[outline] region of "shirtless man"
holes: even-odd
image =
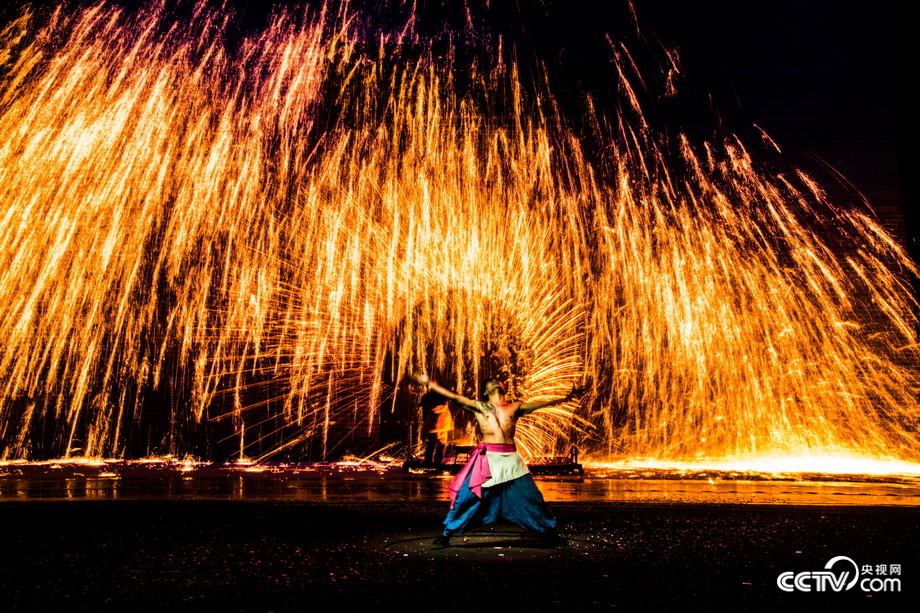
[[[565,544],[556,532],[556,521],[535,484],[526,465],[516,451],[514,441],[517,420],[522,416],[543,408],[564,403],[580,396],[583,391],[574,387],[566,397],[548,401],[530,402],[506,402],[504,386],[492,379],[486,383],[484,394],[489,401],[472,400],[450,391],[434,382],[426,375],[414,375],[414,379],[420,384],[456,402],[464,409],[474,414],[482,436],[482,442],[473,452],[469,461],[448,487],[452,504],[446,519],[443,534],[432,543],[437,548],[448,547],[451,535],[472,528],[489,524],[503,518],[516,524],[528,531],[549,537],[557,544]]]

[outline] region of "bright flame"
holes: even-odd
[[[672,474],[693,473],[703,471],[715,471],[735,473],[731,478],[738,479],[737,473],[749,474],[756,473],[771,477],[795,476],[810,473],[830,475],[850,475],[859,477],[876,476],[887,476],[920,477],[920,463],[862,455],[815,454],[811,455],[784,455],[748,456],[713,460],[679,461],[634,458],[613,462],[585,462],[586,467],[594,476],[609,476],[605,471],[615,471],[650,469],[661,470]]]

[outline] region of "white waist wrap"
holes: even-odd
[[[529,473],[529,469],[517,452],[503,453],[488,451],[486,453],[491,477],[482,484],[483,489],[489,487],[513,480],[523,476]]]

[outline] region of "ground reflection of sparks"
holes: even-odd
[[[514,394],[536,400],[561,395],[585,376],[596,382],[581,411],[569,405],[521,420],[519,443],[526,454],[548,453],[573,436],[592,436],[601,455],[693,459],[856,452],[904,460],[918,459],[915,301],[900,271],[916,272],[901,248],[869,216],[835,209],[808,176],[761,173],[741,142],[694,144],[684,137],[669,141],[649,127],[636,95],[645,86],[624,48],[612,47],[625,99],[606,138],[604,159],[591,161],[544,94],[525,93],[513,61],[473,69],[463,94],[449,63],[430,52],[402,59],[397,44],[363,52],[355,42],[358,21],[280,14],[266,31],[228,51],[222,15],[202,5],[189,22],[171,28],[162,8],[131,19],[101,3],[70,18],[59,13],[39,28],[28,14],[6,28],[0,40],[7,63],[0,92],[0,306],[0,409],[4,458],[29,456],[31,435],[40,424],[55,423],[59,453],[68,456],[119,456],[147,393],[188,379],[188,401],[171,405],[171,423],[229,420],[240,443],[239,456],[267,456],[306,443],[326,454],[338,430],[376,428],[392,382],[414,369],[432,369],[454,385],[481,378],[481,356],[489,354],[512,376]],[[341,119],[316,137],[320,104],[335,105]],[[816,225],[831,226],[848,250],[842,257],[821,240]],[[182,446],[178,435],[163,434],[170,452]],[[501,115],[490,106],[501,96]]]

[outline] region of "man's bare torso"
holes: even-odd
[[[520,402],[501,404],[477,401],[478,410],[474,412],[484,443],[494,443],[509,444],[514,443],[516,424]]]

